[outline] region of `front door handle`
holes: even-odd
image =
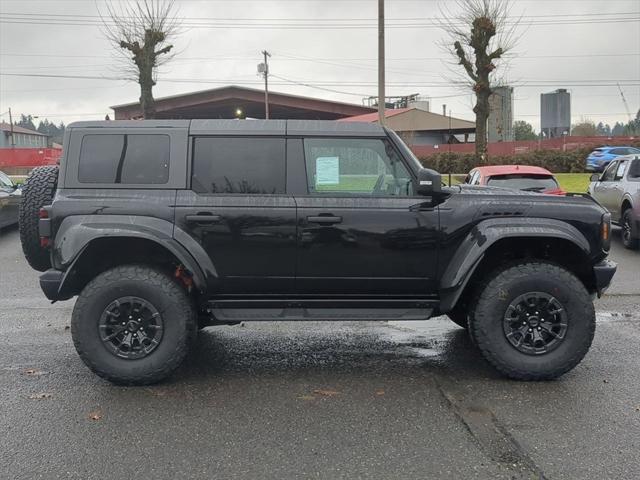
[[[194,215],[186,215],[185,220],[190,223],[216,223],[220,221],[221,217],[220,215],[206,214],[196,214]]]
[[[342,222],[342,217],[336,216],[330,215],[332,216],[308,216],[306,220],[310,223],[314,223],[326,225],[337,224]]]

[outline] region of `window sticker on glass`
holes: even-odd
[[[340,174],[339,157],[318,157],[316,160],[316,185],[338,185],[340,182]]]

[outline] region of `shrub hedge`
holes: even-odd
[[[502,156],[493,155],[489,157],[487,165],[513,165],[517,164],[524,165],[539,166],[547,169],[554,173],[575,173],[584,172],[586,159],[594,147],[589,147],[565,152],[550,150],[537,150],[521,154]],[[420,158],[421,163],[426,167],[431,168],[443,174],[450,173],[462,174],[482,165],[474,154],[450,153],[446,152],[425,156]]]

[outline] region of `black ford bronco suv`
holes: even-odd
[[[60,166],[35,169],[24,185],[20,219],[20,233],[26,258],[35,269],[45,272],[39,279],[44,293],[52,302],[78,296],[71,320],[72,339],[83,361],[97,374],[119,384],[145,384],[160,381],[180,365],[200,327],[260,320],[422,320],[445,314],[467,331],[488,362],[508,377],[529,380],[552,379],[574,368],[589,350],[595,331],[594,297],[606,290],[617,267],[606,259],[610,244],[610,216],[595,200],[582,196],[560,197],[488,187],[442,186],[439,174],[423,167],[395,133],[375,124],[282,120],[154,120],[74,123],[67,128]]]

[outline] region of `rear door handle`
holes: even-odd
[[[310,223],[314,223],[328,225],[342,223],[342,217],[336,216],[330,215],[332,216],[308,216],[306,220]]]
[[[216,223],[220,221],[221,217],[220,215],[206,214],[197,214],[193,215],[186,215],[185,218],[186,221],[192,223]]]

